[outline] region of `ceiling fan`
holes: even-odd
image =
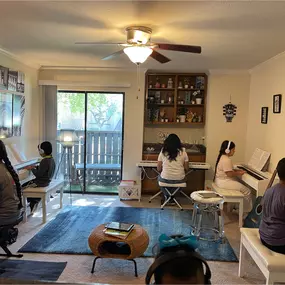
[[[74,44],[87,45],[118,45],[124,47],[124,48],[114,53],[103,58],[103,60],[108,60],[113,58],[124,53],[128,56],[131,61],[138,65],[144,62],[149,56],[161,63],[166,63],[172,60],[157,51],[158,50],[169,50],[182,52],[193,53],[201,53],[201,46],[186,45],[182,45],[162,43],[155,43],[151,42],[151,37],[152,29],[147,27],[141,26],[131,26],[126,28],[127,38],[126,43],[115,43],[81,42],[77,42]]]

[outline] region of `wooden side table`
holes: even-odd
[[[105,229],[105,225],[103,224],[95,228],[91,233],[88,239],[89,246],[94,255],[96,256],[93,262],[91,273],[94,273],[95,266],[97,258],[110,258],[123,259],[128,260],[133,262],[135,267],[135,276],[138,277],[137,270],[137,265],[134,259],[141,256],[147,248],[149,243],[149,238],[147,232],[139,225],[135,224],[133,229],[129,236],[125,239],[121,239],[107,235],[102,231]],[[112,250],[112,248],[117,250]]]

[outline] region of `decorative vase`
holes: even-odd
[[[179,116],[180,122],[185,123],[186,119],[186,115],[181,115]]]

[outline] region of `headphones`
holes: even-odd
[[[38,147],[39,152],[41,155],[45,154],[45,151],[41,148],[41,144],[39,144]]]
[[[198,260],[199,261],[205,265],[206,271],[204,275],[204,284],[211,284],[211,271],[206,261],[201,255],[194,251],[192,252],[187,252],[184,250],[180,250],[177,252],[172,252],[166,253],[158,257],[150,267],[147,272],[145,280],[145,284],[150,284],[151,279],[156,270],[163,264],[178,258],[182,258],[187,257]]]
[[[226,154],[229,154],[230,153],[230,149],[231,141],[229,141],[227,147],[225,151]]]

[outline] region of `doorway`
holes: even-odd
[[[119,185],[122,175],[123,142],[124,120],[124,93],[112,92],[100,92],[66,91],[62,90],[57,92],[57,131],[58,135],[65,130],[73,130],[78,138],[72,147],[70,153],[71,159],[66,155],[62,156],[62,152],[68,152],[58,141],[57,146],[57,166],[60,163],[59,173],[62,174],[69,183],[65,188],[66,192],[81,193],[118,194],[117,187]],[[63,157],[62,162],[58,161],[60,157]]]

